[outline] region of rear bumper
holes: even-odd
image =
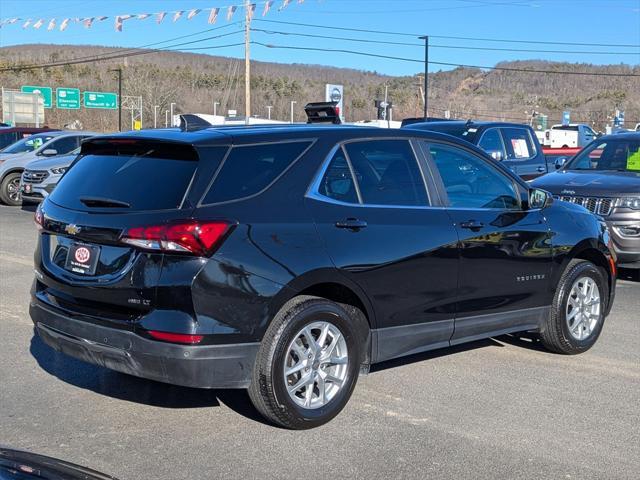
[[[249,386],[253,367],[260,343],[246,343],[238,344],[185,346],[150,340],[131,332],[98,325],[68,317],[42,305],[37,300],[30,305],[30,314],[38,334],[45,343],[60,352],[87,362],[132,375],[162,382],[189,387],[204,388],[245,388]]]

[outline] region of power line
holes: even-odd
[[[494,51],[520,52],[539,53],[559,53],[582,54],[619,55],[640,55],[633,52],[615,52],[593,51],[557,50],[516,49],[512,48],[480,47],[436,44],[430,43],[430,48],[458,49],[469,50]],[[361,39],[349,37],[341,37],[279,31],[254,28],[251,30],[268,34],[275,34],[287,36],[296,36],[310,38],[315,38],[377,44],[408,46],[424,48],[424,44],[419,43],[399,42],[365,39]]]
[[[96,59],[122,53],[135,52],[141,49],[179,40],[227,28],[233,25],[237,25],[243,22],[237,21],[220,26],[207,29],[201,31],[156,42],[135,47],[123,48],[101,54],[88,55],[65,60],[61,60],[55,63],[61,62],[74,61],[86,59]],[[20,70],[33,69],[29,67],[40,68],[49,68],[40,65],[42,64],[32,64],[19,67]],[[218,37],[209,37],[201,39],[202,40],[212,39]],[[0,69],[0,71],[6,71],[6,69]]]
[[[487,38],[453,36],[435,35],[428,35],[432,38],[437,38],[461,40],[481,41],[507,43],[539,44],[554,45],[569,45],[578,46],[607,47],[640,48],[640,44],[613,44],[595,43],[573,42],[556,42],[536,40],[520,40]],[[341,27],[294,22],[260,19],[254,19],[254,21],[281,24],[307,27],[367,33],[393,35],[409,37],[420,37],[424,33],[413,33],[390,31]]]
[[[0,68],[0,72],[11,71],[20,71],[59,67],[63,66],[80,64],[97,62],[101,61],[118,59],[167,51],[171,52],[175,51],[204,50],[212,48],[221,48],[240,45],[240,44],[181,49],[172,50],[173,48],[200,42],[207,40],[215,39],[237,34],[243,32],[242,30],[232,32],[218,35],[197,40],[170,45],[154,49],[143,50],[137,49],[129,52],[109,54],[104,54],[103,56],[85,57],[81,57],[74,59],[46,64],[21,66],[16,66]]]
[[[435,65],[470,68],[527,73],[559,74],[570,75],[599,76],[610,77],[640,77],[640,74],[635,74],[631,73],[627,74],[621,73],[595,72],[584,72],[556,70],[546,70],[530,69],[510,67],[485,66],[433,61],[429,61],[429,64]],[[259,42],[251,42],[267,48],[278,49],[284,49],[314,51],[352,54],[357,55],[416,63],[424,63],[423,60],[364,52],[345,49],[333,49],[314,47],[302,47],[283,45],[266,44]]]

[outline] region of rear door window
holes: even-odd
[[[429,203],[424,181],[415,156],[408,140],[374,140],[348,143],[344,146],[358,183],[363,203],[373,205],[423,206]]]
[[[119,204],[128,211],[165,210],[179,208],[185,197],[198,166],[198,155],[191,146],[182,144],[168,144],[156,142],[132,142],[128,144],[110,144],[108,140],[83,146],[83,154],[66,173],[50,197],[51,201],[63,207],[79,210],[90,210],[112,201],[114,206]]]
[[[9,145],[13,143],[17,140],[17,136],[16,132],[8,132],[6,133],[0,133],[0,149],[2,149]]]
[[[536,154],[529,131],[523,128],[502,128],[502,133],[504,140],[508,160],[525,160],[534,157]]]
[[[241,199],[255,195],[266,189],[280,177],[312,144],[311,140],[306,141],[284,142],[236,146],[232,148],[201,203],[206,205]]]

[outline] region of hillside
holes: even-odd
[[[601,130],[616,107],[626,110],[627,124],[640,122],[640,78],[603,77],[525,73],[458,68],[453,71],[430,73],[430,116],[444,116],[444,109],[461,118],[527,120],[526,112],[536,108],[549,116],[549,122],[558,122],[564,109],[572,110],[572,121],[590,122]],[[41,85],[54,87],[72,87],[95,91],[116,91],[115,75],[107,70],[119,67],[123,69],[123,94],[143,96],[145,128],[153,125],[153,105],[159,105],[159,123],[164,121],[164,112],[172,101],[176,103],[176,112],[212,112],[214,100],[220,102],[219,113],[236,108],[241,115],[244,111],[244,60],[198,54],[171,52],[156,52],[121,59],[18,72],[0,72],[0,85],[6,88],[18,88],[22,85]],[[385,83],[389,88],[389,95],[394,104],[394,119],[421,115],[422,105],[417,77],[393,77],[370,72],[313,65],[252,62],[252,91],[253,113],[266,117],[267,105],[273,105],[272,118],[289,119],[290,100],[297,101],[296,120],[304,120],[303,106],[306,102],[324,100],[324,83],[342,83],[345,87],[345,113],[349,121],[375,118],[374,99],[383,97]],[[121,49],[92,46],[25,45],[0,48],[0,67],[40,63],[117,52]],[[106,131],[117,129],[117,117],[114,112],[97,110],[68,111],[52,109],[47,111],[47,124],[57,126],[79,119],[87,129]],[[504,67],[547,70],[640,73],[640,66],[573,64],[530,60],[499,64]],[[128,127],[128,118],[124,114],[124,125]]]

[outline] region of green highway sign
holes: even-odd
[[[80,109],[80,90],[75,88],[68,88],[62,87],[56,89],[56,107],[59,109]]]
[[[118,97],[116,93],[104,92],[83,92],[83,102],[85,108],[108,109],[118,109]]]
[[[21,92],[26,93],[41,93],[43,97],[44,102],[44,108],[48,109],[52,108],[52,88],[48,87],[38,86],[21,86]]]

